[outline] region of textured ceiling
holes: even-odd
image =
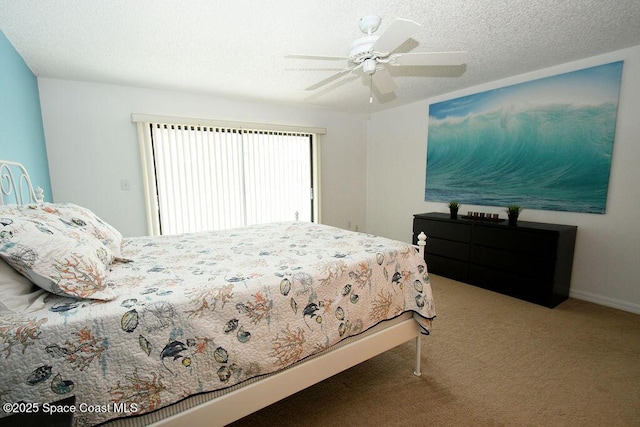
[[[304,1],[297,0],[229,1],[199,0],[0,0],[0,28],[36,76],[206,93],[254,100],[315,106],[340,111],[369,113],[487,82],[640,44],[640,0],[464,0],[346,1],[342,0]],[[352,73],[315,91],[303,90],[345,66],[347,62],[309,61],[284,58],[289,54],[347,56],[351,43],[362,35],[357,25],[360,17],[373,13],[382,16],[381,32],[396,18],[407,18],[423,24],[423,28],[396,52],[469,51],[466,67],[391,68],[398,87],[394,94],[374,97],[374,103],[370,105],[368,79]]]

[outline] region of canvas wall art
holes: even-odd
[[[425,201],[447,202],[455,199],[464,204],[491,206],[505,206],[516,203],[524,208],[592,213],[605,213],[623,62],[619,61],[432,104],[429,107]]]

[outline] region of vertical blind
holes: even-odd
[[[151,144],[152,173],[155,179],[155,193],[157,197],[158,224],[160,234],[175,234],[208,230],[218,230],[268,222],[298,219],[308,221],[313,221],[312,180],[312,134],[306,133],[266,131],[202,126],[150,123],[149,127]]]

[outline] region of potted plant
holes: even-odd
[[[448,205],[450,212],[450,218],[453,219],[457,219],[457,215],[460,205],[460,203],[459,202],[454,200],[449,202]]]
[[[512,226],[516,226],[517,224],[517,220],[522,209],[520,205],[514,204],[512,204],[507,207],[506,211],[508,215],[508,224]]]

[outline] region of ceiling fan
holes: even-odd
[[[398,18],[380,35],[373,34],[380,27],[381,17],[374,15],[369,15],[360,19],[359,28],[365,35],[352,43],[348,57],[309,55],[287,55],[286,58],[320,60],[348,60],[348,66],[336,73],[306,88],[305,90],[315,90],[350,73],[361,72],[370,76],[370,104],[373,100],[372,91],[374,85],[381,94],[392,93],[397,87],[386,66],[452,66],[465,64],[467,53],[463,51],[441,52],[391,53],[406,41],[423,26],[411,20]]]

